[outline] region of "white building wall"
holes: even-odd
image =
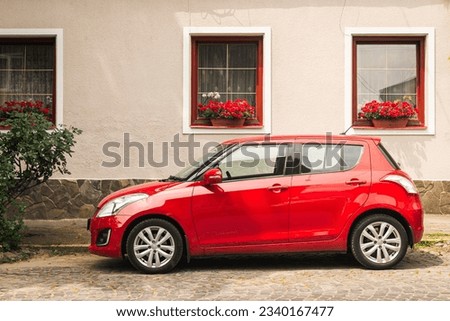
[[[1,15],[0,29],[32,28],[63,29],[64,52],[63,81],[64,105],[63,123],[84,129],[84,133],[79,137],[74,156],[69,165],[72,174],[71,179],[85,179],[154,178],[165,177],[178,170],[170,147],[169,165],[158,169],[147,164],[148,142],[154,143],[153,159],[162,160],[162,142],[172,142],[177,134],[183,142],[189,138],[182,134],[183,108],[183,27],[270,27],[272,44],[271,110],[272,134],[338,133],[345,130],[345,29],[360,27],[384,27],[395,28],[430,27],[435,29],[435,102],[436,131],[434,135],[408,135],[383,137],[386,146],[415,180],[450,180],[450,150],[450,4],[447,0],[413,1],[388,0],[382,1],[299,1],[295,0],[239,1],[173,0],[169,1],[105,0],[54,1],[50,0],[0,0]],[[121,165],[114,167],[104,167],[101,163],[113,161],[101,148],[109,142],[124,143],[124,133],[129,133],[130,140],[144,145],[144,166],[140,167],[136,147],[131,148],[129,167],[125,165],[121,149],[111,149],[122,156]],[[203,144],[209,141],[219,141],[236,135],[209,135],[195,135],[195,140]],[[182,149],[180,158],[187,158],[186,149]],[[195,154],[202,153],[199,147]]]

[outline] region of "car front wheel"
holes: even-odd
[[[178,230],[173,224],[161,219],[150,219],[139,223],[132,229],[128,237],[126,246],[127,250],[127,254],[131,264],[137,269],[146,273],[166,273],[173,269],[179,262],[182,256],[183,248],[183,242],[180,234]]]
[[[385,269],[390,268],[399,263],[403,258],[407,252],[408,242],[407,234],[402,224],[397,220],[389,215],[381,214],[377,214],[366,217],[359,222],[353,231],[351,238],[351,250],[356,260],[365,267],[372,269]]]

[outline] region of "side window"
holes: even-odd
[[[261,177],[277,175],[281,175],[284,173],[284,169],[286,157],[286,145],[243,145],[228,155],[219,162],[218,166],[221,170],[223,174],[224,180]]]
[[[363,149],[363,146],[358,145],[332,144],[308,143],[310,144],[305,144],[298,148],[299,152],[296,156],[298,160],[299,167],[296,172],[313,174],[316,173],[335,172],[349,170],[357,165],[361,157]]]

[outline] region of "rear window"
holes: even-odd
[[[400,168],[399,164],[398,164],[385,148],[380,142],[378,145],[378,147],[379,149],[384,156],[385,158],[394,169],[399,170]]]

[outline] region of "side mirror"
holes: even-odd
[[[222,182],[222,174],[221,170],[217,168],[213,168],[206,171],[203,176],[203,181],[204,185],[208,185],[217,184]]]

